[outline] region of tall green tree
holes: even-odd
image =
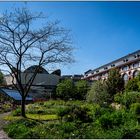
[[[56,96],[60,98],[65,100],[69,100],[70,98],[74,98],[75,89],[73,81],[69,79],[65,79],[67,80],[64,80],[57,85],[56,92]]]
[[[76,93],[75,98],[79,100],[83,100],[86,99],[86,95],[88,90],[89,85],[88,87],[88,82],[84,80],[79,80],[81,81],[76,82],[75,87],[76,87],[76,91],[75,95]]]
[[[109,98],[109,95],[106,89],[106,86],[104,82],[100,81],[97,81],[93,83],[89,91],[88,92],[87,97],[87,101],[90,102],[96,103],[102,105],[103,105],[108,102]]]
[[[106,85],[107,91],[111,98],[110,99],[112,100],[114,95],[119,92],[123,91],[124,87],[124,81],[119,72],[119,69],[115,68],[114,68],[110,70],[108,76],[108,80],[107,78]]]

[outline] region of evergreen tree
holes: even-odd
[[[65,100],[69,100],[69,99],[74,97],[75,89],[74,85],[72,80],[67,79],[65,80],[64,80],[57,85],[56,92],[56,96],[60,98]]]
[[[124,87],[124,81],[120,74],[118,69],[116,68],[114,68],[110,70],[108,76],[108,80],[107,78],[106,85],[107,91],[110,96],[111,102],[112,100],[114,95],[119,92],[123,91]]]
[[[82,100],[83,100],[87,97],[86,96],[88,89],[88,85],[87,81],[83,80],[81,80],[77,82],[76,83],[75,85],[76,91],[75,95],[76,93],[75,98],[75,99]]]

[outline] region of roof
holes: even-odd
[[[124,56],[120,58],[110,62],[97,68],[92,70],[92,72],[100,69],[105,67],[109,65],[117,62],[124,59],[137,53],[140,53],[140,50],[138,50],[134,52]],[[90,70],[90,72],[91,72],[91,71]]]
[[[5,94],[7,95],[15,100],[22,100],[20,93],[16,90],[8,89],[4,88],[0,88],[0,93]],[[32,100],[32,97],[28,97],[30,96],[26,97],[26,100]]]
[[[24,71],[26,73],[34,73],[38,67],[37,65],[32,65],[34,66],[31,66]],[[49,74],[47,71],[47,69],[46,71],[43,67],[39,66],[39,68],[38,73]]]

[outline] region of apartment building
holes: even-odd
[[[109,70],[114,67],[118,68],[120,71],[121,76],[122,76],[125,81],[125,82],[134,77],[137,76],[140,70],[140,50],[139,50],[137,51],[136,51],[132,53],[118,59],[104,65],[95,69],[91,70],[91,69],[85,72],[84,75],[83,79],[85,79],[91,81],[98,80],[102,79],[103,80],[107,79]]]

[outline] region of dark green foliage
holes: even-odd
[[[13,104],[13,100],[8,96],[1,93],[0,94],[0,113],[8,112],[12,110]]]
[[[113,96],[117,93],[123,91],[124,87],[124,81],[120,74],[118,69],[114,68],[110,70],[108,76],[106,83],[106,86],[107,92],[110,96],[110,100],[113,101]]]
[[[103,106],[108,102],[109,98],[109,94],[107,92],[105,83],[104,83],[101,81],[96,81],[98,82],[94,82],[92,86],[91,87],[91,88],[88,93],[87,96],[87,101],[99,104]]]
[[[61,118],[61,122],[63,118],[66,114],[68,114],[70,110],[67,106],[67,108],[62,108],[58,109],[57,115]]]
[[[87,81],[83,80],[81,80],[75,83],[77,84],[75,84],[76,92],[75,99],[81,100],[85,100],[86,99],[86,95],[88,90],[88,85]]]
[[[92,120],[91,116],[88,114],[89,109],[87,107],[83,106],[75,105],[73,105],[68,108],[63,109],[65,108],[63,108],[59,109],[58,114],[59,117],[60,115],[61,121],[64,116],[64,120],[69,122],[76,121],[87,122],[91,122]]]
[[[18,120],[10,124],[6,127],[3,129],[8,132],[8,136],[10,137],[19,139],[32,138],[31,131],[30,129],[38,124],[39,123],[37,123],[34,121],[33,120],[21,119],[22,120]]]
[[[74,84],[75,83],[71,80],[67,79],[68,80],[64,80],[60,82],[57,86],[55,95],[57,95],[55,96],[64,100],[70,100],[68,99],[79,100],[85,100],[88,89],[88,84],[87,82],[83,80],[79,81]]]
[[[122,110],[123,111],[119,111],[107,112],[104,114],[99,118],[99,122],[101,123],[102,128],[107,129],[112,129],[116,127],[118,127],[123,124],[124,124],[125,120],[127,114]]]
[[[73,84],[72,80],[63,80],[62,82],[57,85],[56,91],[56,95],[57,97],[65,100],[69,100],[70,98],[74,98],[75,90],[74,84]]]
[[[133,104],[132,103],[130,111],[128,108],[127,110],[123,109],[116,110],[114,109],[110,106],[102,107],[97,104],[85,103],[87,102],[81,101],[66,101],[68,102],[60,101],[46,101],[48,102],[38,103],[32,104],[27,106],[27,111],[29,109],[43,109],[41,108],[45,109],[43,110],[54,109],[58,111],[52,112],[60,116],[60,118],[58,116],[58,120],[49,121],[42,121],[40,120],[36,121],[29,119],[20,119],[16,121],[14,121],[10,124],[6,125],[4,130],[7,132],[10,137],[15,139],[17,138],[24,139],[22,138],[35,139],[114,139],[131,138],[135,138],[139,139],[140,137],[140,127],[138,119],[139,115],[139,109],[140,105],[138,104]],[[62,121],[58,121],[62,117]]]
[[[135,115],[140,116],[140,103],[133,103],[132,105],[131,103],[130,112]]]
[[[136,91],[132,92],[126,92],[122,94],[120,93],[115,95],[114,98],[115,101],[126,106],[128,109],[132,103],[140,102],[140,92],[134,92]]]
[[[126,129],[124,130],[123,133],[122,139],[140,139],[140,127],[134,127],[136,128]]]
[[[6,84],[5,83],[4,76],[2,72],[0,70],[0,85]]]
[[[139,91],[138,80],[137,78],[132,78],[134,79],[130,79],[127,83],[125,87],[125,91],[127,92],[134,91]]]
[[[12,110],[12,115],[15,116],[20,116],[21,114],[21,109],[17,108],[19,109],[17,109],[13,111]]]

